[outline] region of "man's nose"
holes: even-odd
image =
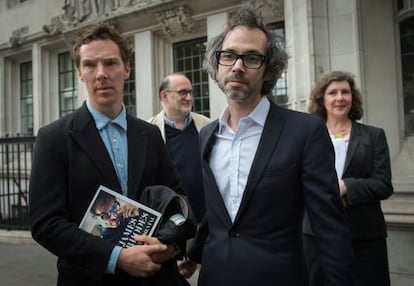
[[[237,58],[233,66],[233,70],[244,70],[245,68],[243,61],[243,59],[242,58],[238,58],[238,60]]]
[[[97,76],[96,74],[97,79],[103,79],[107,77],[106,70],[104,65],[100,63],[100,64],[97,65]]]

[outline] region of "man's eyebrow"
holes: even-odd
[[[116,61],[120,61],[122,60],[118,57],[105,57],[103,58],[84,58],[80,61],[82,62],[87,61],[93,62],[98,61],[108,61],[112,60]]]
[[[241,55],[248,54],[257,54],[262,55],[263,53],[261,51],[254,49],[249,50],[245,51],[244,51],[241,53],[236,52],[236,50],[232,48],[228,48],[226,49],[222,49],[222,51],[229,52],[230,52]]]

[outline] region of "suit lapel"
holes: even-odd
[[[246,207],[252,195],[253,195],[257,185],[261,179],[265,169],[276,147],[285,119],[282,115],[282,109],[273,104],[271,104],[270,108],[259,143],[251,168],[247,181],[246,188],[237,214],[234,223],[236,223]]]
[[[353,122],[350,137],[349,144],[345,160],[343,173],[344,175],[346,171],[354,154],[359,147],[361,140],[361,135],[360,131],[359,126],[357,123]]]
[[[87,109],[85,102],[74,114],[74,120],[73,129],[68,131],[72,137],[84,151],[101,174],[103,179],[102,184],[110,185],[107,187],[117,186],[116,192],[121,190],[121,188],[116,173],[109,155],[97,129],[94,121],[91,115]]]
[[[210,167],[209,163],[209,159],[212,148],[215,142],[215,133],[218,128],[218,120],[215,120],[213,124],[208,125],[204,127],[205,131],[201,137],[200,135],[200,145],[202,157],[202,162],[203,176],[207,176],[205,180],[209,183],[209,188],[204,192],[210,192],[207,196],[211,198],[209,202],[214,207],[214,211],[220,212],[220,217],[225,218],[227,224],[230,225],[232,224],[230,217],[228,213],[220,192],[217,185],[214,175]]]

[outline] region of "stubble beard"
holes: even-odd
[[[243,102],[247,101],[248,99],[253,97],[255,95],[248,90],[232,89],[227,89],[229,90],[224,90],[224,92],[229,100],[240,103]]]

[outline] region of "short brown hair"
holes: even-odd
[[[347,81],[350,86],[352,97],[352,105],[350,110],[347,116],[352,120],[358,120],[362,118],[363,114],[363,109],[362,98],[361,94],[354,81],[354,77],[351,73],[343,71],[332,71],[321,78],[316,84],[312,90],[308,110],[311,113],[317,115],[321,117],[326,121],[327,117],[327,113],[326,109],[324,105],[324,95],[327,88],[332,82],[343,81]]]
[[[96,40],[111,40],[118,46],[122,60],[123,60],[124,64],[128,64],[130,60],[132,53],[132,47],[130,42],[126,38],[122,37],[121,33],[113,25],[104,22],[100,22],[95,24],[88,26],[82,29],[77,33],[75,41],[72,50],[73,57],[74,57],[77,68],[79,68],[80,64],[80,58],[79,51],[81,46]]]

